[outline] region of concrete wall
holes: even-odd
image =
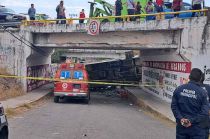
[[[5,31],[0,31],[0,53],[1,57],[0,62],[1,63],[0,65],[2,68],[6,68],[10,74],[15,75],[22,76],[26,76],[26,59],[29,53],[30,53],[30,49],[27,48],[22,42],[18,40],[9,33]],[[11,30],[11,33],[19,38],[21,38],[21,34],[20,34],[19,30]],[[26,81],[24,80],[20,80],[21,83],[22,81],[23,86],[26,87]]]
[[[53,50],[54,49],[45,50],[46,52],[44,56],[33,49],[31,49],[31,44],[28,42],[33,42],[33,37],[31,33],[26,31],[15,29],[9,29],[8,31],[12,33],[8,33],[7,31],[0,30],[0,67],[2,68],[6,68],[10,74],[20,76],[27,76],[27,67],[32,66],[47,64],[51,64],[51,54]],[[27,80],[25,79],[19,79],[23,86],[24,90],[27,90]],[[14,38],[13,34],[14,35],[16,36]],[[20,39],[18,41],[17,37],[18,38]]]

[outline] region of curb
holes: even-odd
[[[44,99],[47,98],[53,94],[53,91],[49,91],[48,93],[39,98],[29,101],[29,102],[18,105],[16,107],[12,108],[8,107],[4,109],[16,109],[24,106],[27,105],[35,103]]]
[[[161,119],[171,122],[175,124],[175,121],[174,121],[158,111],[152,107],[147,104],[143,99],[137,97],[128,90],[127,89],[128,95],[128,99],[130,100],[136,105],[147,112],[148,112],[155,116],[155,117],[159,117]]]
[[[51,91],[47,93],[41,97],[33,100],[29,102],[18,105],[16,107],[12,108],[5,108],[5,114],[6,114],[8,118],[12,118],[18,115],[23,114],[23,112],[25,112],[29,110],[34,107],[38,106],[40,102],[41,104],[43,100],[44,101],[47,100],[52,96],[53,92]]]
[[[49,92],[43,96],[35,100],[30,101],[32,102],[22,104],[14,108],[15,109],[19,107],[21,107],[28,104],[32,104],[45,99],[46,98],[47,98],[53,94],[53,91],[51,91]]]

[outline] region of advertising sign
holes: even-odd
[[[145,61],[143,62],[142,73],[142,80],[143,84],[147,84],[149,86],[145,86],[143,89],[148,92],[157,96],[167,101],[167,102],[171,102],[172,96],[174,91],[179,85],[184,84],[188,82],[189,74],[191,70],[191,62],[181,62],[161,61]]]

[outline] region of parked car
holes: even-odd
[[[1,103],[0,104],[0,139],[8,139],[9,130],[8,129],[8,124],[7,119],[4,113],[4,109]]]
[[[163,11],[164,12],[173,12],[172,7],[172,3],[170,2],[164,2]],[[192,10],[192,5],[188,3],[184,2],[183,3],[181,10],[181,11],[185,11]],[[192,12],[188,12],[186,13],[180,13],[178,16],[178,18],[191,18],[192,16]],[[169,19],[174,18],[174,14],[166,14],[165,17],[165,19]],[[154,20],[157,18],[154,16],[149,16],[145,19],[150,20]],[[156,12],[157,11],[153,12],[156,13]]]
[[[173,12],[172,7],[172,3],[170,2],[166,2],[164,3],[163,12]],[[181,10],[181,11],[185,11],[192,10],[192,8],[191,4],[184,2],[183,3]],[[180,13],[178,17],[181,18],[191,18],[192,16],[192,12],[188,12],[186,13]],[[165,19],[170,19],[174,17],[174,14],[167,14],[166,16],[165,14]]]
[[[22,20],[26,20],[26,17],[22,15],[16,14],[13,10],[8,8],[4,6],[0,6],[0,25],[4,26],[5,27],[19,27],[21,23]]]

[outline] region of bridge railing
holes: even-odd
[[[176,14],[191,13],[202,13],[202,16],[207,16],[207,14],[209,11],[209,9],[203,9],[201,10],[190,10],[186,11],[172,12],[162,12],[158,13],[144,14],[128,15],[118,16],[109,16],[97,17],[79,18],[74,18],[60,19],[42,20],[26,20],[22,21],[22,25],[26,26],[30,26],[37,25],[43,26],[57,24],[61,24],[60,21],[65,21],[65,24],[74,24],[74,21],[81,20],[87,20],[85,21],[94,20],[101,20],[103,22],[104,19],[111,19],[120,18],[123,20],[121,21],[126,21],[130,19],[130,18],[134,18],[137,17],[141,19],[145,19],[146,21],[146,17],[152,16],[155,17],[155,20],[164,20],[165,18],[165,16],[170,15],[172,16]],[[114,19],[113,21],[110,22],[114,22]]]

